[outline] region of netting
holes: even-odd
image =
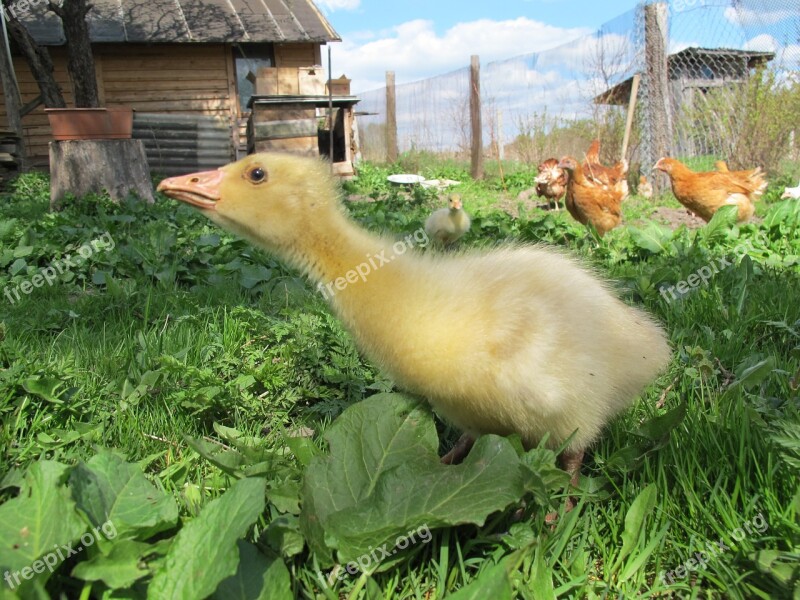
[[[669,4],[645,3],[605,24],[593,34],[549,50],[481,65],[481,102],[485,156],[534,163],[547,156],[581,155],[595,136],[603,140],[602,158],[610,162],[619,159],[634,75],[641,75],[635,124],[626,156],[634,162],[652,163],[661,155],[729,160],[736,166],[760,157],[751,140],[742,140],[743,130],[767,131],[781,138],[800,122],[800,114],[793,113],[800,87],[800,0],[675,0]],[[423,150],[467,157],[470,146],[468,67],[442,76],[396,86],[399,151]],[[363,155],[372,161],[385,159],[385,88],[360,94],[360,121]],[[780,127],[762,122],[768,117],[783,122]],[[660,26],[665,26],[661,51],[658,47]],[[763,106],[764,89],[774,106]]]

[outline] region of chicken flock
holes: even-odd
[[[628,164],[624,159],[610,168],[600,162],[600,141],[594,140],[588,150],[582,163],[572,156],[545,159],[539,166],[539,174],[535,179],[537,195],[558,207],[560,198],[564,197],[566,207],[572,217],[582,224],[592,226],[601,237],[622,223],[622,203],[628,196]],[[673,158],[665,157],[657,162],[654,169],[668,174],[675,198],[692,213],[709,222],[719,207],[732,204],[738,208],[738,221],[746,221],[754,214],[755,204],[768,185],[761,169],[730,171],[725,161],[717,161],[714,172],[695,172]],[[653,196],[653,187],[644,174],[639,177],[638,193],[647,199]],[[791,198],[798,195],[795,188],[788,188],[782,197]]]

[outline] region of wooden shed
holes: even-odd
[[[121,0],[94,0],[89,20],[102,105],[134,107],[134,137],[144,139],[151,171],[166,174],[215,167],[246,153],[245,127],[250,113],[248,105],[255,90],[252,74],[266,67],[293,68],[322,66],[321,45],[341,39],[311,0]],[[70,105],[72,97],[66,66],[65,40],[60,20],[46,9],[46,2],[32,2],[18,15],[38,42],[50,47],[57,79]],[[42,105],[23,117],[23,137],[30,166],[47,166],[51,132]],[[23,105],[36,100],[40,92],[22,56],[13,57]],[[0,131],[7,126],[4,100],[0,97]]]
[[[768,52],[718,48],[717,49],[690,47],[668,56],[668,69],[673,103],[678,106],[692,103],[694,96],[698,93],[705,93],[714,88],[725,87],[746,82],[752,70],[765,65],[775,57],[774,53]],[[615,105],[628,105],[634,77],[630,77],[594,98],[594,104]]]

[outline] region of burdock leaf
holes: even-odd
[[[80,518],[70,494],[64,483],[68,469],[66,465],[50,461],[33,463],[26,474],[18,496],[0,505],[0,573],[6,570],[15,571],[32,565],[35,560],[48,553],[60,552],[63,547],[78,539],[87,528],[87,524]],[[65,560],[59,556],[58,564]]]
[[[88,461],[75,467],[70,476],[70,483],[78,507],[86,513],[95,526],[103,525],[102,532],[108,539],[119,535],[123,538],[136,536],[140,539],[146,539],[174,525],[178,518],[178,507],[173,497],[150,483],[137,464],[126,462],[123,457],[109,450],[102,450]]]
[[[482,525],[490,514],[518,501],[524,493],[524,471],[516,451],[507,439],[489,435],[480,437],[464,463],[457,466],[442,465],[437,454],[438,439],[430,410],[421,402],[400,394],[378,394],[346,410],[326,432],[331,456],[314,458],[306,471],[301,525],[311,548],[325,565],[331,563],[333,550],[337,550],[342,561],[365,558],[373,548],[383,547],[389,556],[408,546],[430,541],[430,528],[470,523]],[[377,554],[373,553],[370,566],[377,566]]]
[[[261,478],[246,478],[236,482],[220,497],[208,503],[196,518],[188,522],[176,536],[162,564],[148,588],[148,598],[154,599],[193,598],[205,598],[212,594],[223,580],[235,574],[240,561],[238,543],[265,508],[265,480]]]

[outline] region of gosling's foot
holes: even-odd
[[[570,475],[570,488],[578,488],[580,476],[580,469],[583,463],[584,451],[565,451],[559,456],[560,467]],[[564,506],[564,515],[573,510],[577,503],[577,499],[571,495],[566,498]],[[546,515],[545,520],[547,524],[554,524],[558,519],[559,514],[556,512],[551,512]]]
[[[449,465],[461,463],[470,451],[475,442],[475,438],[468,434],[463,434],[451,450],[444,455],[441,459],[441,464],[449,464]]]

